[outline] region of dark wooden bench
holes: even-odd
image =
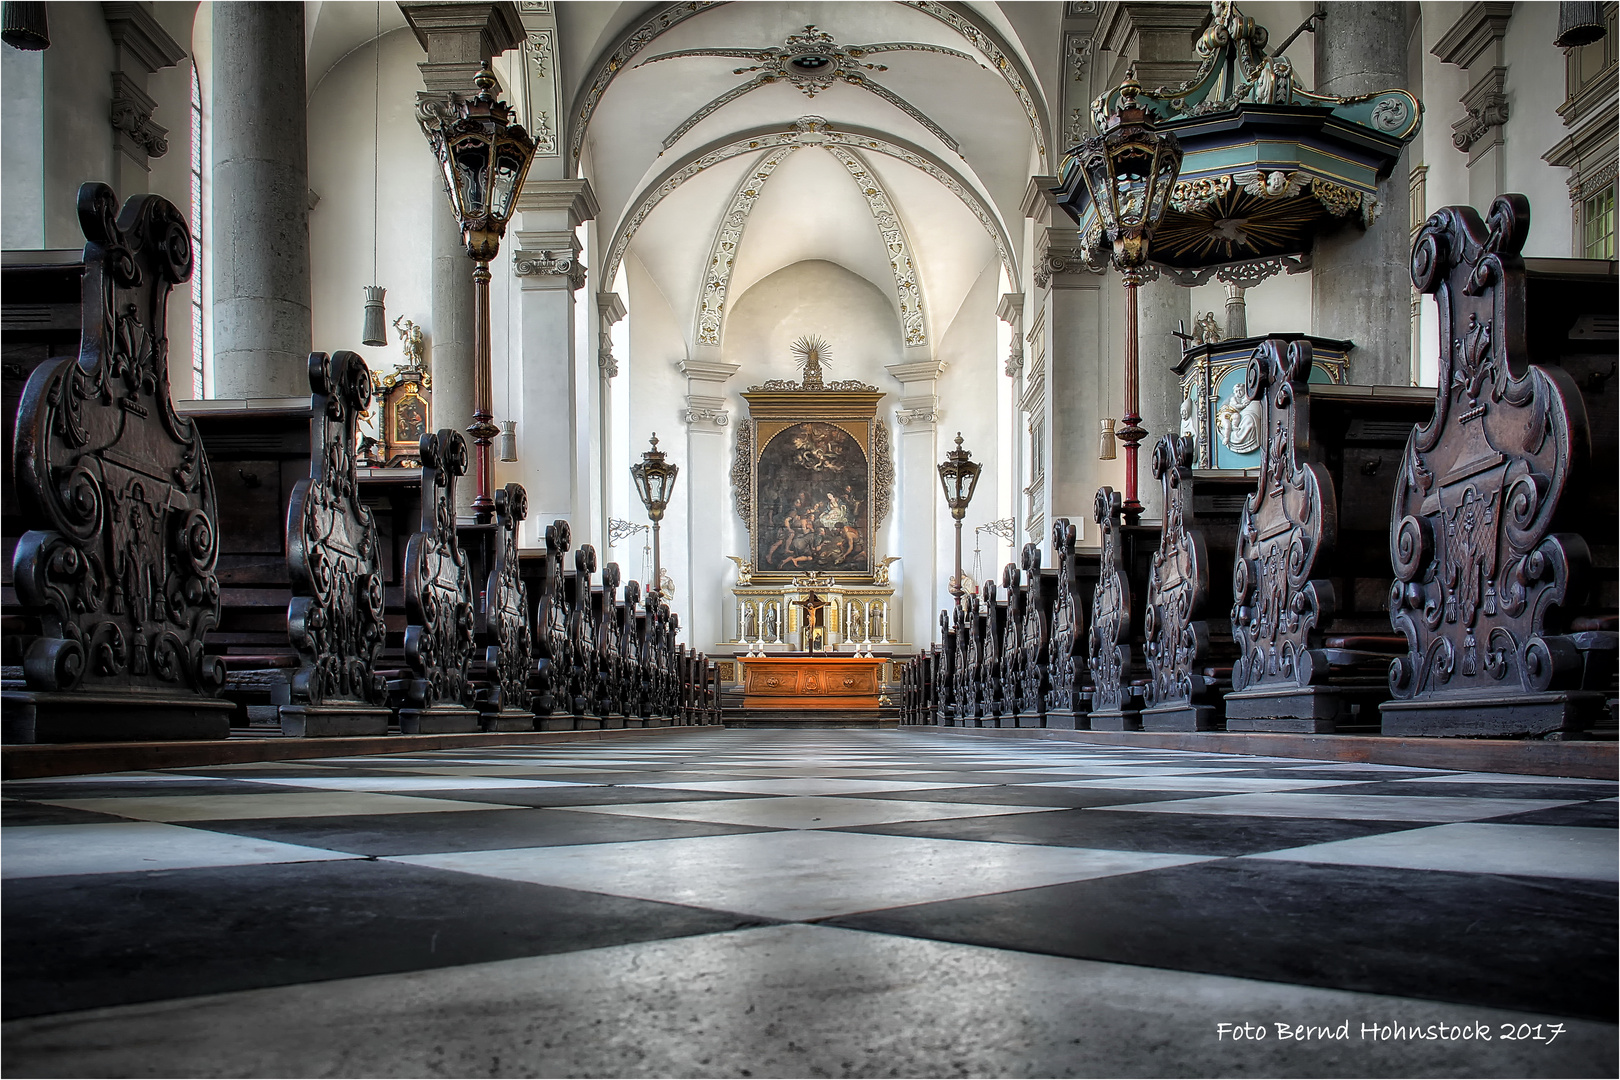
[[[1441,361],[1432,419],[1411,435],[1395,479],[1390,551],[1397,577],[1390,620],[1408,646],[1389,672],[1393,699],[1382,708],[1382,731],[1390,735],[1561,737],[1579,733],[1594,724],[1613,685],[1613,632],[1612,553],[1602,566],[1587,536],[1611,550],[1615,537],[1614,359],[1613,335],[1615,296],[1612,276],[1542,272],[1532,277],[1520,255],[1529,227],[1529,204],[1521,195],[1498,196],[1484,221],[1471,207],[1447,207],[1427,220],[1413,249],[1413,279],[1419,290],[1435,295],[1441,315]]]

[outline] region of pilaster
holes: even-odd
[[[1503,129],[1510,113],[1504,40],[1515,4],[1501,0],[1486,0],[1472,4],[1438,41],[1432,51],[1441,61],[1466,70],[1470,86],[1461,99],[1465,115],[1453,124],[1453,146],[1468,154],[1471,201],[1483,207],[1500,191],[1504,177]]]
[[[719,347],[696,347],[676,367],[687,379],[686,407],[681,414],[686,426],[684,524],[687,548],[685,639],[694,642],[720,642],[728,639],[725,617],[731,606],[723,602],[733,566],[725,556],[738,552],[737,529],[725,480],[731,473],[729,428],[731,420],[727,384],[742,366],[722,360]]]
[[[112,99],[109,118],[114,134],[116,176],[112,179],[116,190],[125,194],[149,189],[150,159],[161,157],[168,152],[167,130],[153,121],[157,103],[147,92],[149,75],[179,63],[188,57],[188,51],[167,32],[145,5],[132,2],[103,2],[102,11],[115,49],[111,73]]]

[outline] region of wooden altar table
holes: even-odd
[[[884,657],[802,655],[737,657],[743,668],[744,709],[817,710],[878,710],[880,706],[881,674]]]

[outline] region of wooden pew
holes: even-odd
[[[1021,625],[1019,640],[1021,651],[1017,696],[1016,727],[1046,727],[1047,699],[1051,689],[1051,659],[1052,620],[1059,587],[1057,570],[1043,569],[1039,544],[1029,543],[1022,548],[1020,566],[1024,576]]]
[[[308,422],[307,474],[292,487],[281,532],[286,549],[282,563],[289,599],[282,612],[281,635],[299,660],[278,713],[282,733],[293,736],[386,735],[391,718],[385,679],[377,669],[385,641],[385,603],[380,546],[375,522],[361,500],[356,477],[356,429],[359,416],[372,400],[372,378],[362,358],[350,351],[333,354],[312,353],[308,369],[312,393]],[[245,501],[226,517],[239,529],[257,515],[240,512],[252,503]],[[254,577],[261,583],[274,582],[274,561],[265,559]],[[223,540],[232,541],[231,529],[221,528]]]
[[[619,698],[619,636],[617,628],[617,594],[621,579],[618,563],[608,563],[602,569],[602,584],[591,591],[592,649],[594,653],[591,711],[600,719],[602,728],[622,729],[626,726]]]
[[[1001,672],[1008,604],[1000,595],[994,581],[982,583],[979,599],[983,615],[978,668],[976,672],[977,698],[979,705],[979,727],[999,727],[1003,704]]]
[[[1268,339],[1257,348],[1247,371],[1248,391],[1266,410],[1262,473],[1241,517],[1232,576],[1232,625],[1238,654],[1233,664],[1233,690],[1224,700],[1227,730],[1327,732],[1368,725],[1375,705],[1388,696],[1385,673],[1401,642],[1385,632],[1390,579],[1385,508],[1392,473],[1411,427],[1432,410],[1432,393],[1414,388],[1345,386],[1311,383],[1312,343],[1304,338]]]
[[[1427,220],[1413,248],[1413,280],[1420,291],[1435,295],[1441,318],[1441,360],[1432,419],[1410,436],[1396,476],[1388,544],[1397,579],[1391,594],[1391,622],[1408,644],[1389,672],[1393,699],[1382,706],[1382,731],[1390,735],[1560,737],[1584,731],[1602,712],[1614,644],[1603,629],[1572,633],[1574,618],[1585,613],[1594,558],[1583,531],[1612,544],[1615,536],[1613,406],[1600,418],[1610,443],[1603,463],[1594,469],[1588,392],[1601,407],[1613,374],[1595,381],[1602,368],[1585,371],[1586,391],[1561,361],[1594,350],[1570,345],[1571,317],[1594,301],[1613,326],[1614,293],[1592,299],[1574,282],[1539,281],[1541,308],[1531,305],[1529,276],[1520,253],[1529,231],[1529,205],[1522,195],[1499,195],[1484,222],[1471,207],[1446,207]],[[1593,614],[1612,617],[1612,605]]]
[[[475,690],[469,674],[474,650],[475,613],[472,569],[460,546],[455,517],[456,481],[467,472],[468,454],[464,437],[453,428],[423,435],[418,449],[422,467],[422,503],[418,531],[411,536],[406,548],[403,578],[407,626],[403,646],[410,673],[398,681],[405,697],[399,711],[400,730],[406,734],[431,734],[476,731],[479,727]]]
[[[1087,664],[1088,689],[1091,697],[1090,727],[1095,730],[1140,730],[1145,683],[1142,661],[1145,643],[1143,614],[1151,565],[1160,540],[1158,526],[1125,524],[1121,496],[1106,486],[1099,489],[1094,502],[1094,518],[1101,530],[1099,572],[1088,617]]]
[[[1237,655],[1230,618],[1232,567],[1237,540],[1238,508],[1257,483],[1253,477],[1193,471],[1196,446],[1191,436],[1164,435],[1156,445],[1151,467],[1162,488],[1164,512],[1157,549],[1152,556],[1144,600],[1142,653],[1147,673],[1141,722],[1147,731],[1213,731],[1223,724],[1222,692],[1230,689],[1232,665]]]
[[[231,705],[216,696],[225,679],[224,664],[204,652],[204,638],[219,618],[217,497],[205,450],[193,425],[173,412],[165,353],[167,301],[173,286],[189,279],[194,264],[185,219],[158,195],[134,196],[120,209],[109,187],[90,182],[78,191],[78,218],[87,240],[84,252],[79,354],[38,357],[17,404],[13,465],[19,535],[14,553],[15,629],[23,684],[4,693],[5,736],[9,741],[40,742],[221,738],[228,734]]]
[[[1002,582],[1005,595],[1004,614],[999,651],[998,726],[1017,727],[1023,684],[1025,654],[1022,638],[1026,598],[1021,566],[1015,563],[1007,563],[1004,568]]]
[[[533,612],[520,571],[516,545],[518,528],[527,515],[527,493],[520,484],[509,483],[495,493],[495,545],[475,619],[475,642],[483,655],[475,661],[472,674],[481,729],[488,731],[534,731],[536,718],[530,706],[532,684],[536,667],[533,648]]]
[[[958,700],[957,694],[958,630],[959,617],[954,622],[950,611],[942,610],[939,616],[941,635],[938,658],[935,669],[935,714],[932,722],[941,726],[952,726],[956,720]]]
[[[1087,667],[1087,618],[1092,592],[1083,576],[1083,560],[1076,551],[1076,531],[1069,519],[1057,519],[1053,525],[1052,540],[1056,570],[1052,597],[1051,640],[1049,651],[1048,683],[1043,726],[1072,730],[1088,727],[1089,698],[1085,691]]]

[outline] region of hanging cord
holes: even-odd
[[[374,4],[375,11],[376,35],[374,42],[374,109],[373,182],[373,273],[371,279],[374,285],[377,280],[379,240],[378,219],[380,116],[380,61],[381,35],[380,0]]]

